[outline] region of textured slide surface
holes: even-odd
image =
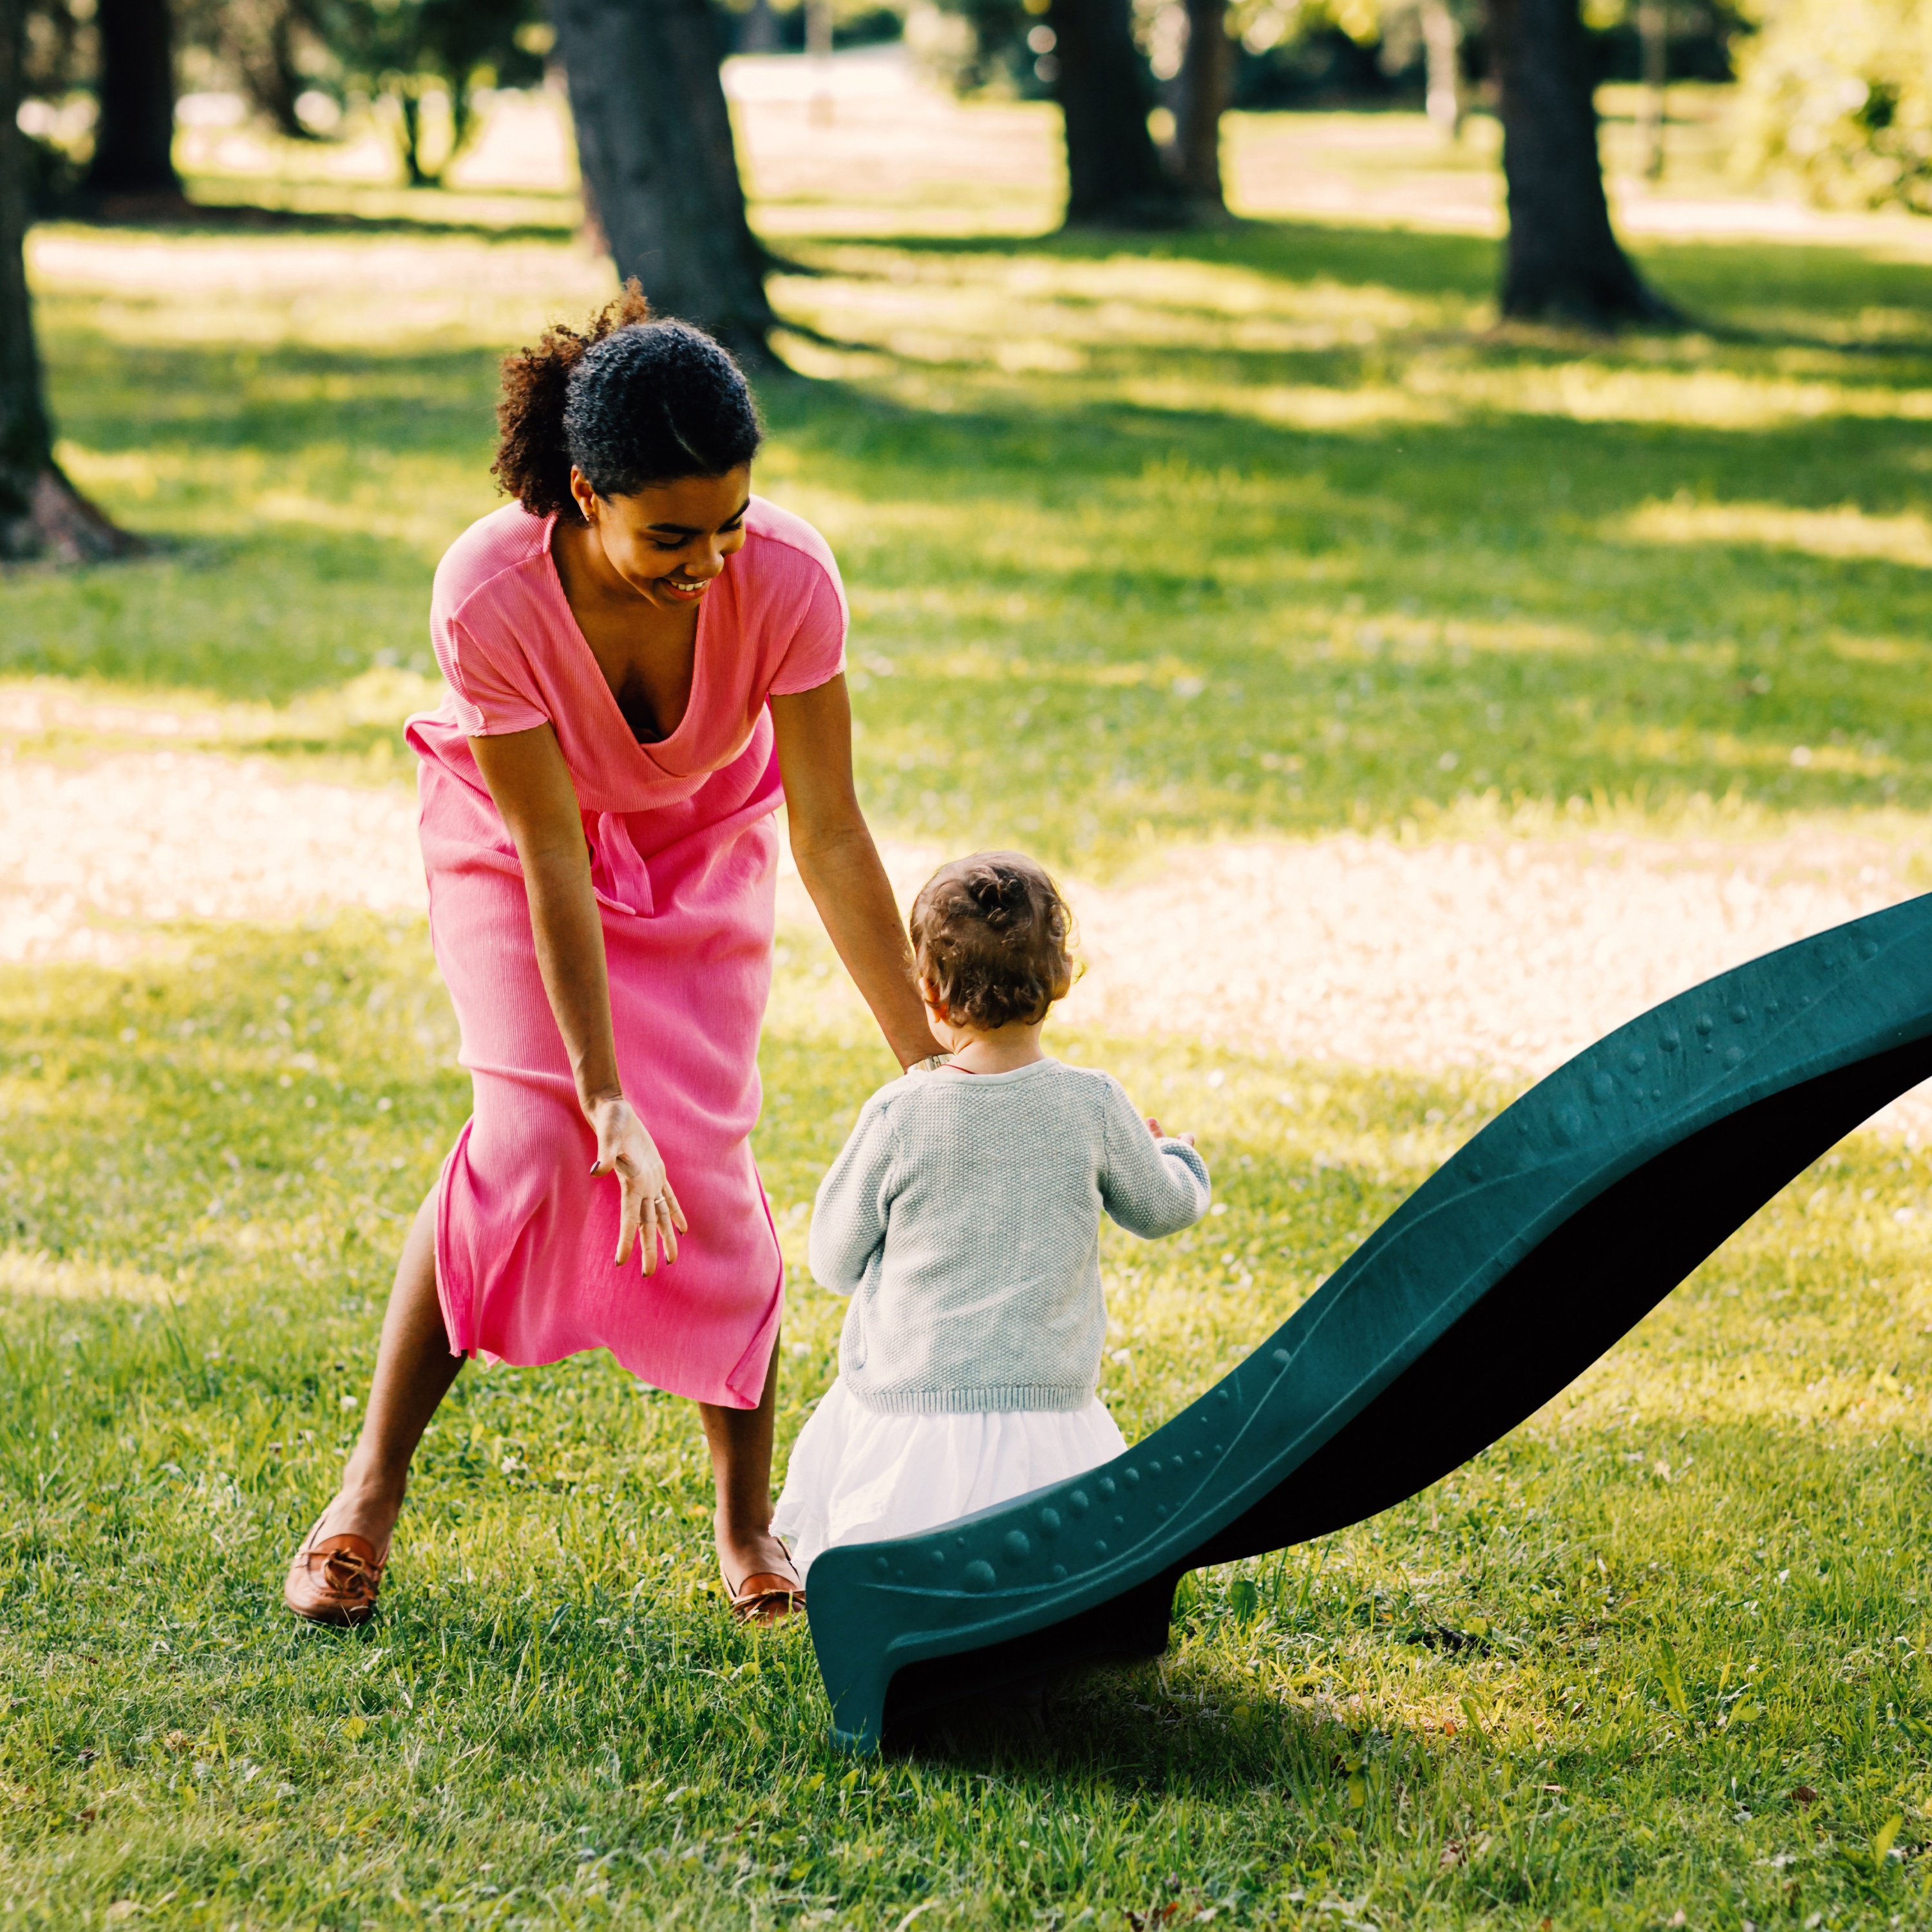
[[[841,1742],[864,1750],[919,1712],[1084,1661],[1152,1655],[1166,1648],[1174,1586],[1188,1569],[1277,1550],[1360,1520],[1422,1489],[1515,1426],[1597,1359],[1791,1178],[1887,1101],[1932,1075],[1932,895],[1777,951],[1664,1003],[1583,1052],[1512,1105],[1420,1186],[1267,1342],[1182,1413],[1114,1461],[1071,1480],[916,1536],[825,1551],[810,1574],[811,1630]]]

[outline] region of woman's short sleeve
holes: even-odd
[[[548,713],[535,701],[535,694],[514,676],[513,665],[499,662],[499,656],[461,620],[433,615],[433,643],[438,664],[454,698],[452,710],[458,726],[467,736],[502,735],[530,729],[550,721]]]
[[[843,670],[849,616],[845,596],[835,566],[829,568],[814,560],[802,560],[810,567],[811,580],[801,612],[769,689],[771,696],[795,694],[821,686]]]

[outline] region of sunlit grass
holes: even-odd
[[[1604,800],[1667,829],[1718,801],[1777,814],[1932,803],[1922,413],[1932,405],[1932,344],[1893,329],[1855,352],[1834,344],[1867,316],[1921,302],[1932,268],[1850,247],[1660,248],[1655,272],[1730,333],[1611,342],[1486,332],[1491,244],[1471,236],[1252,224],[1204,238],[796,239],[815,274],[779,279],[780,305],[851,349],[793,343],[820,381],[770,380],[764,488],[820,523],[838,548],[854,604],[862,781],[875,823],[900,836],[1018,842],[1100,872],[1154,840],[1420,823]],[[495,501],[488,476],[494,353],[609,285],[580,244],[459,232],[358,235],[325,225],[312,232],[43,236],[38,272],[67,460],[85,484],[158,544],[152,560],[103,573],[13,577],[0,666],[286,705],[387,663],[425,672],[428,576],[443,544]]]
[[[1932,1157],[1859,1137],[1816,1166],[1574,1389],[1464,1470],[1367,1526],[1184,1586],[1168,1658],[1062,1691],[1040,1737],[1016,1720],[961,1724],[941,1758],[854,1768],[826,1748],[826,1710],[802,1636],[736,1633],[710,1594],[709,1482],[691,1413],[592,1357],[537,1371],[466,1372],[425,1444],[382,1618],[350,1638],[291,1629],[274,1592],[356,1427],[397,1241],[468,1107],[448,1004],[418,924],[352,920],[301,933],[179,932],[130,968],[0,974],[0,1916],[23,1927],[512,1925],[1167,1925],[1837,1926],[1924,1919],[1932,1769],[1924,1515]],[[748,130],[764,226],[811,272],[775,284],[807,382],[771,379],[763,487],[826,529],[851,590],[861,785],[882,831],[956,846],[1010,841],[1101,872],[1214,833],[1554,834],[1582,826],[1749,836],[1822,812],[1916,850],[1932,800],[1924,422],[1932,394],[1925,250],[1901,242],[1652,245],[1645,265],[1709,330],[1612,342],[1491,328],[1494,248],[1479,236],[1310,220],[1186,238],[1040,238],[1056,191],[1046,110],[1010,106],[854,166],[868,136],[858,112],[781,155]],[[488,476],[495,356],[610,288],[561,194],[419,195],[291,172],[254,189],[308,214],[275,230],[39,231],[34,270],[64,461],[154,552],[131,566],[0,579],[0,676],[17,755],[202,744],[401,782],[400,717],[434,695],[424,622],[435,557],[494,498]],[[1406,1194],[1510,1096],[1495,1082],[1281,1063],[1204,1045],[1059,1035],[1173,1125],[1200,1132],[1225,1212],[1157,1247],[1108,1235],[1107,1397],[1131,1438],[1154,1427],[1278,1324]],[[842,1306],[803,1279],[806,1204],[885,1058],[820,940],[783,935],[758,1148],[790,1264],[780,1450],[830,1379]],[[1381,193],[1493,200],[1492,129],[1445,156],[1406,124],[1240,119],[1235,172],[1256,182],[1326,141]]]
[[[0,1678],[5,1899],[22,1926],[94,1924],[118,1900],[154,1925],[400,1926],[446,1916],[506,1924],[833,1923],[891,1930],[920,1904],[943,1925],[1125,1924],[1168,1902],[1234,1924],[1579,1924],[1875,1922],[1922,1910],[1932,1749],[1923,1521],[1932,1160],[1860,1138],[1822,1160],[1593,1371],[1508,1440],[1408,1504],[1314,1546],[1190,1582],[1167,1660],[1061,1691],[1039,1737],[1006,1721],[958,1726],[942,1756],[854,1768],[826,1748],[826,1710],[802,1636],[734,1632],[710,1587],[707,1476],[688,1407],[640,1392],[605,1358],[465,1374],[426,1441],[382,1618],[349,1638],[292,1628],[274,1598],[285,1554],[326,1494],[358,1419],[393,1247],[466,1104],[420,926],[355,920],[277,938],[192,933],[178,964],[0,975]],[[1223,1208],[1192,1235],[1152,1246],[1109,1235],[1108,1400],[1134,1438],[1257,1343],[1416,1183],[1509,1096],[1505,1090],[1075,1035],[1054,1042],[1202,1136]],[[806,1199],[883,1058],[826,986],[822,947],[790,935],[764,1059],[768,1106],[758,1144],[793,1268],[779,1432],[786,1444],[832,1374],[841,1304],[802,1278]]]

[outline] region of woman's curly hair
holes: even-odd
[[[1070,990],[1075,976],[1072,918],[1053,880],[1036,862],[1019,853],[996,851],[977,854],[945,866],[923,886],[911,910],[910,929],[919,975],[952,1023],[986,1032],[1016,1022],[1036,1024]]]
[[[579,329],[553,324],[535,345],[503,358],[497,451],[491,468],[500,485],[532,514],[577,514],[569,482],[574,466],[602,497],[631,494],[647,487],[692,476],[717,477],[752,460],[764,434],[754,401],[743,375],[727,350],[701,331],[673,319],[655,319],[635,279]]]

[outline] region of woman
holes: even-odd
[[[340,1488],[295,1556],[284,1596],[298,1616],[356,1623],[374,1610],[416,1444],[466,1354],[536,1364],[599,1346],[648,1382],[698,1401],[713,1462],[717,1558],[736,1614],[769,1621],[803,1602],[799,1576],[770,1528],[770,1478],[783,1264],[748,1145],[760,1100],[754,1053],[772,970],[777,805],[784,800],[796,865],[838,949],[902,1065],[934,1054],[902,926],[854,790],[843,653],[848,612],[831,551],[808,524],[749,494],[760,428],[742,376],[722,347],[680,322],[652,320],[634,284],[579,334],[559,327],[506,363],[496,474],[516,500],[470,528],[438,567],[431,628],[449,693],[437,712],[413,718],[433,944],[458,1015],[475,1108],[407,1236],[386,1316],[365,1422]]]

